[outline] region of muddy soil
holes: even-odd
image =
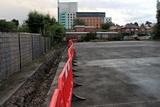
[[[49,54],[45,60],[41,65],[40,67],[36,69],[35,73],[25,81],[21,87],[1,106],[3,107],[44,107],[44,100],[46,96],[52,82],[54,78],[58,65],[61,60],[62,56],[62,54],[66,48],[67,46],[66,44],[62,44],[58,46],[56,50],[55,50]]]

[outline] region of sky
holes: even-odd
[[[130,23],[138,22],[138,24],[141,24],[147,22],[145,21],[149,21],[153,23],[156,23],[156,1],[158,0],[58,0],[61,2],[78,2],[78,12],[104,12],[106,13],[106,17],[112,17],[112,22],[116,24],[123,25]],[[5,19],[8,21],[15,19],[19,20],[22,25],[23,21],[27,19],[28,12],[35,11],[35,10],[43,14],[49,14],[57,19],[57,0],[1,0],[0,5],[0,19]]]

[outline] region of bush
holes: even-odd
[[[95,40],[90,40],[90,42],[105,42],[109,40],[107,39],[93,39]]]
[[[133,37],[134,40],[139,40],[141,39],[137,36]]]
[[[96,34],[97,36],[96,32],[91,32],[89,33],[88,33],[84,36],[82,38],[83,41],[88,41],[92,40],[97,39]]]
[[[141,33],[137,34],[139,36],[148,36],[148,34],[139,34]]]

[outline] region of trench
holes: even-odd
[[[62,58],[62,54],[67,47],[67,46],[63,44],[62,46],[62,44],[57,47],[57,48],[52,54],[47,56],[47,57],[42,63],[40,67],[36,69],[35,73],[27,79],[19,89],[1,106],[4,107],[42,107],[46,106],[44,104],[45,100],[44,100],[50,88],[52,82],[56,73],[58,66]]]

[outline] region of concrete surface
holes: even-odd
[[[152,41],[122,41],[118,42],[103,42],[97,43],[99,42],[91,43],[75,43],[74,45],[78,58],[77,67],[73,67],[79,71],[74,73],[75,74],[81,76],[73,79],[84,86],[80,87],[74,88],[74,92],[78,95],[86,98],[86,101],[76,101],[72,102],[72,107],[160,107],[160,42]]]

